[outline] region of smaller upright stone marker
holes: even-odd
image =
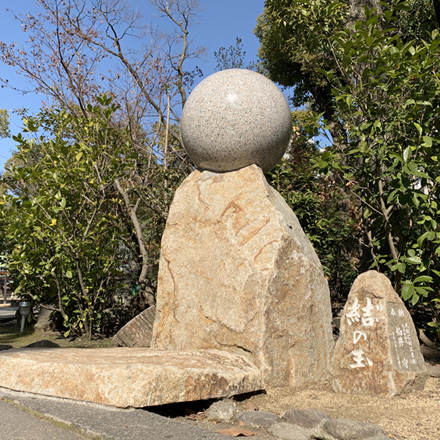
[[[150,347],[151,343],[154,320],[155,320],[156,308],[155,306],[151,306],[132,319],[113,336],[113,339],[118,346],[135,347]]]
[[[332,385],[336,392],[391,396],[417,389],[423,389],[426,377],[426,370],[412,319],[404,304],[392,287],[387,277],[375,271],[369,271],[359,276],[355,281],[349,294],[341,319],[340,335],[335,348],[331,365]]]

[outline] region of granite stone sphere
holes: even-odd
[[[193,162],[199,169],[217,172],[226,172],[236,170],[254,164],[258,165],[266,172],[273,168],[282,157],[288,147],[292,129],[291,114],[286,99],[275,84],[260,74],[245,69],[231,69],[218,72],[206,78],[191,93],[183,109],[180,126],[184,148]]]

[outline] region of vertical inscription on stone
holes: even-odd
[[[389,281],[384,275],[374,271],[370,271],[360,275],[356,280],[350,292],[341,317],[340,336],[336,344],[331,365],[332,385],[337,392],[392,396],[413,389],[422,389],[427,376],[414,325],[410,314]]]
[[[418,349],[418,343],[416,337],[415,332],[411,330],[409,325],[405,316],[405,311],[401,305],[394,303],[387,303],[387,312],[391,330],[389,336],[392,356],[398,371],[405,372],[416,372],[420,370],[419,362],[420,362],[416,354],[416,346]]]
[[[368,332],[368,328],[374,327],[375,323],[378,323],[380,320],[375,312],[383,310],[383,304],[370,297],[365,297],[365,304],[364,308],[356,295],[351,305],[347,307],[346,319],[347,325],[353,327],[353,349],[351,352],[353,362],[348,366],[353,369],[358,368],[373,367],[373,362],[368,357],[366,351],[369,344]]]

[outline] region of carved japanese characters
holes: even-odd
[[[333,379],[333,386],[336,391],[350,393],[393,395],[408,391],[413,387],[423,387],[425,379],[425,369],[414,325],[409,313],[401,300],[393,289],[389,280],[383,275],[373,270],[358,276],[351,290],[341,320],[340,336],[333,355],[331,371]]]

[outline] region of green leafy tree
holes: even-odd
[[[98,99],[98,104],[87,106],[87,117],[75,116],[64,110],[48,110],[26,121],[25,135],[35,135],[27,139],[21,134],[13,138],[17,143],[17,165],[11,165],[4,177],[4,185],[12,190],[3,193],[1,215],[6,237],[12,247],[10,258],[10,269],[14,275],[15,291],[39,304],[44,304],[62,316],[66,334],[91,336],[101,331],[105,318],[105,311],[114,305],[121,293],[129,287],[123,283],[125,271],[133,270],[128,263],[134,256],[129,234],[121,212],[123,201],[114,183],[127,174],[129,165],[136,161],[127,132],[116,127],[113,121],[117,107],[111,103],[111,99],[104,96]],[[38,159],[27,161],[30,154]],[[17,192],[17,181],[20,185]]]
[[[349,290],[357,274],[356,266],[360,252],[358,242],[359,237],[358,216],[358,207],[356,201],[329,178],[318,173],[313,165],[321,159],[321,151],[318,144],[314,139],[319,134],[319,117],[314,111],[305,109],[292,111],[292,117],[294,129],[292,141],[287,152],[281,161],[267,176],[272,185],[278,190],[295,213],[300,223],[314,247],[321,261],[335,303],[343,300],[345,295]]]
[[[369,3],[360,1],[340,2],[328,0],[311,0],[304,2],[266,1],[266,10],[258,29],[267,68],[277,78],[299,88],[296,98],[312,99],[312,106],[320,112],[333,138],[331,147],[325,148],[315,167],[325,173],[358,200],[361,217],[363,261],[388,274],[405,300],[430,306],[432,312],[430,325],[439,328],[439,296],[440,238],[438,228],[439,171],[438,162],[439,141],[438,137],[440,84],[438,69],[440,41],[435,12],[430,1],[386,1],[374,9],[362,8]],[[291,60],[290,71],[284,79],[280,72],[282,63]],[[277,56],[268,53],[269,43],[285,49]],[[299,42],[299,53],[293,56],[293,45]],[[274,23],[278,33],[268,27]],[[327,91],[324,97],[315,91]],[[306,65],[310,61],[314,72]],[[298,59],[306,53],[304,61]]]
[[[349,31],[339,33],[333,43],[334,53],[340,55],[339,68],[325,72],[333,82],[338,116],[347,123],[348,141],[343,149],[337,147],[327,150],[325,160],[346,182],[352,182],[351,190],[358,196],[363,208],[363,222],[372,259],[375,265],[392,276],[396,289],[401,292],[403,298],[415,304],[421,299],[428,300],[433,307],[434,317],[433,325],[439,327],[436,304],[439,299],[436,286],[440,280],[440,236],[438,232],[439,169],[438,162],[440,117],[438,110],[440,95],[440,79],[437,71],[440,53],[438,48],[440,41],[437,28],[423,40],[406,41],[393,31],[394,17],[393,10],[387,10],[380,17],[368,13],[367,20],[357,23],[354,34]]]
[[[338,63],[329,43],[340,30],[352,27],[355,22],[365,17],[364,7],[379,10],[392,8],[396,0],[381,2],[377,0],[345,0],[341,1],[327,0],[266,0],[264,10],[258,20],[255,32],[261,43],[259,50],[261,65],[271,79],[287,87],[294,87],[292,99],[294,105],[299,106],[309,103],[315,111],[323,115],[328,123],[327,128],[335,142],[346,141],[346,131],[343,122],[336,116],[334,99],[332,93],[332,82],[321,72],[336,68]],[[412,39],[415,35],[420,36],[427,31],[432,31],[437,25],[438,17],[435,13],[432,0],[409,0],[407,10],[401,9],[395,13],[396,20],[393,24],[404,38]]]
[[[11,16],[26,35],[26,42],[22,45],[9,41],[0,41],[0,60],[28,78],[36,91],[45,96],[49,105],[64,109],[80,118],[88,118],[88,105],[94,103],[95,96],[109,92],[119,105],[117,125],[127,131],[136,160],[128,161],[131,170],[113,182],[122,202],[122,217],[131,233],[132,247],[137,249],[136,266],[137,279],[133,289],[138,292],[139,308],[144,308],[154,303],[154,273],[157,267],[157,252],[160,232],[165,220],[174,187],[187,173],[192,166],[182,148],[178,123],[188,92],[200,70],[187,71],[186,60],[197,57],[203,50],[190,44],[191,27],[196,20],[200,9],[198,0],[149,0],[157,13],[155,26],[151,26],[135,6],[124,0],[37,0],[38,8],[36,14],[23,12]],[[7,78],[0,78],[4,86],[14,87]],[[20,190],[21,182],[15,181],[16,190]],[[20,160],[17,155],[11,160],[17,164]],[[125,154],[119,160],[126,161]]]

